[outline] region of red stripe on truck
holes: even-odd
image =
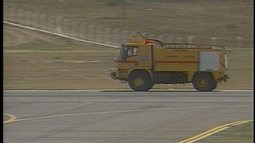
[[[220,65],[224,68],[225,68],[225,64],[224,63],[220,63]]]
[[[139,62],[137,61],[118,61],[116,62],[123,63],[130,63],[137,64]]]
[[[199,62],[197,61],[155,61],[155,63],[174,63],[185,64],[189,63],[196,64]]]

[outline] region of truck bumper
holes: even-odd
[[[217,80],[220,82],[227,82],[227,79],[229,79],[229,76],[228,75],[224,75],[224,76]]]
[[[110,73],[110,77],[115,80],[117,79],[116,72],[117,71],[114,71]]]

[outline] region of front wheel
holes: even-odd
[[[135,91],[147,91],[153,87],[153,81],[151,79],[150,75],[143,72],[135,72],[131,74],[129,78],[129,84],[130,88],[134,90]]]
[[[193,87],[199,91],[210,91],[214,90],[217,86],[217,82],[214,79],[211,73],[196,73],[198,74],[194,75],[192,83],[193,83]]]

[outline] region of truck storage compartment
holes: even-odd
[[[204,52],[200,52],[199,57],[199,71],[218,71],[219,69],[219,60],[220,58],[219,59],[219,55],[220,57],[219,52],[209,51],[202,51]]]
[[[181,72],[175,71],[177,72],[158,72],[154,73],[154,77],[155,83],[173,84],[180,83],[186,83],[187,81],[187,74],[185,72]]]

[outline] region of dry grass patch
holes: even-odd
[[[89,44],[74,41],[31,31],[8,26],[4,26],[4,89],[80,89],[123,88],[128,88],[128,85],[112,80],[109,76],[110,72],[109,69],[114,66],[113,59],[116,57],[118,50],[111,48]],[[252,50],[246,49],[232,49],[232,53],[230,53],[229,62],[229,71],[230,81],[219,86],[219,89],[252,89],[252,73],[253,69],[252,64]],[[187,84],[186,86],[180,85],[175,85],[171,86],[167,85],[156,85],[155,88],[192,88],[192,84]],[[14,40],[13,43],[9,42],[11,37],[16,37],[13,39],[21,39],[24,37],[22,41],[17,42]]]

